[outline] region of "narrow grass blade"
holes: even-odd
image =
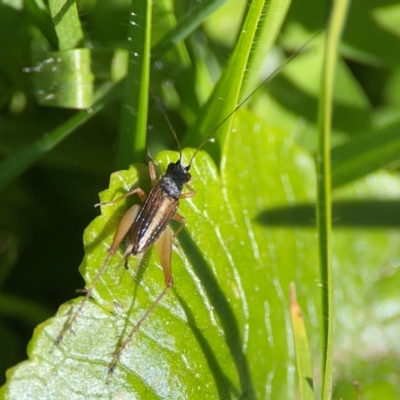
[[[175,28],[171,29],[152,49],[152,56],[158,57],[165,53],[175,45],[186,38],[189,35],[214,11],[220,7],[227,0],[206,0],[204,1],[194,3],[190,13],[184,14],[177,24]]]
[[[129,21],[128,36],[128,42],[129,60],[128,73],[125,83],[125,91],[123,99],[120,132],[117,146],[116,169],[120,169],[125,168],[133,162],[144,162],[146,159],[146,144],[147,122],[149,87],[150,65],[151,31],[151,18],[152,4],[151,0],[132,2]]]
[[[269,1],[262,18],[260,20],[251,52],[249,56],[248,66],[247,70],[254,72],[247,75],[243,83],[243,87],[241,91],[241,100],[243,100],[254,88],[257,82],[257,75],[254,71],[260,71],[280,31],[290,5],[291,0],[273,0]]]
[[[27,0],[24,2],[24,6],[35,23],[37,27],[47,40],[54,50],[58,48],[58,40],[51,17],[46,6],[43,1],[39,0]]]
[[[157,54],[154,53],[154,44],[159,42],[165,36],[165,32],[169,33],[175,30],[178,24],[178,13],[173,0],[164,0],[162,1],[153,3],[152,15],[152,24],[151,41],[152,45],[151,52],[151,56],[153,60],[157,59]],[[186,47],[186,43],[182,40],[175,43],[169,43],[168,49],[171,49],[165,57],[165,61],[173,60],[174,64],[182,65],[182,68],[187,68],[191,63],[191,59]]]
[[[76,1],[60,0],[49,0],[49,6],[50,12],[57,35],[58,39],[58,50],[64,50],[73,49],[81,46],[84,36],[79,17]]]
[[[301,309],[297,302],[295,285],[292,281],[290,285],[290,303],[291,319],[295,349],[300,391],[302,400],[315,400],[313,389],[313,374],[310,353],[307,335]]]
[[[333,348],[333,290],[332,267],[331,236],[332,217],[331,202],[331,162],[330,147],[333,89],[337,51],[348,8],[348,0],[338,0],[333,3],[332,17],[329,24],[324,57],[319,108],[318,135],[318,146],[316,159],[317,169],[317,226],[319,238],[319,250],[322,297],[322,383],[323,388],[322,395],[323,400],[331,399],[332,394],[332,376],[333,362],[332,358]]]
[[[259,22],[263,17],[265,10],[265,2],[258,0],[254,0],[249,7],[238,41],[225,69],[218,82],[211,96],[199,114],[196,122],[191,128],[187,134],[183,142],[183,146],[191,145],[196,146],[209,135],[221,124],[221,126],[214,134],[216,142],[209,150],[217,164],[219,164],[221,153],[222,144],[231,126],[233,119],[229,118],[224,124],[225,120],[235,107],[238,102],[242,85],[256,33]]]

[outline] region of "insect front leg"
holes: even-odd
[[[172,219],[173,219],[181,224],[180,225],[176,232],[175,232],[173,236],[174,238],[181,232],[184,227],[186,223],[186,218],[176,212]],[[184,193],[180,195],[180,199],[185,199],[193,197],[197,194],[196,193],[195,190],[189,185],[187,184],[185,185],[189,188],[189,192]]]
[[[172,234],[169,225],[155,243],[155,244],[163,270],[165,281],[165,288],[137,323],[126,338],[121,344],[116,352],[110,365],[108,373],[110,377],[114,371],[121,355],[124,349],[131,340],[133,336],[139,329],[142,324],[154,310],[161,301],[173,283],[173,280],[171,267],[172,245]]]
[[[189,191],[184,193],[183,192],[180,196],[180,199],[185,199],[193,197],[196,195],[196,191],[194,190],[192,186],[187,183],[185,184]]]
[[[95,207],[113,205],[111,204],[115,204],[121,200],[122,200],[136,193],[137,193],[141,201],[144,202],[147,196],[145,192],[139,187],[137,188],[136,188],[113,200],[108,202],[103,202],[97,203],[93,206]]]
[[[94,278],[90,287],[86,292],[85,296],[69,322],[57,337],[55,341],[56,346],[61,343],[66,333],[71,330],[84,305],[91,296],[94,289],[108,265],[110,260],[116,251],[122,240],[126,235],[136,218],[139,212],[141,207],[136,204],[131,207],[124,215],[121,220],[114,236],[112,244],[108,251],[108,254],[101,267]],[[124,258],[128,257],[132,248],[132,244],[130,244],[125,251]]]

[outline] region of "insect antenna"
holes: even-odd
[[[172,132],[178,147],[180,155],[179,159],[181,162],[182,158],[182,149],[177,135],[174,129],[172,124],[169,119],[165,110],[165,105],[162,100],[158,98],[153,94],[153,97],[155,97],[156,103],[156,108],[160,111]]]
[[[192,156],[188,165],[189,169],[194,158],[198,152],[204,145],[225,122],[240,108],[262,87],[276,75],[288,64],[308,46],[310,42],[322,32],[326,28],[324,26],[314,34],[287,59],[280,65],[266,78],[241,101],[207,136],[200,144]]]

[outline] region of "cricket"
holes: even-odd
[[[186,218],[178,213],[180,201],[194,197],[196,193],[189,183],[191,179],[190,169],[195,156],[205,143],[211,139],[217,130],[265,84],[299,54],[322,31],[318,31],[305,43],[267,77],[226,116],[216,126],[199,145],[186,166],[182,162],[182,150],[177,136],[166,114],[162,112],[178,145],[180,155],[178,160],[169,164],[164,175],[158,179],[154,163],[149,155],[148,165],[152,188],[148,195],[139,187],[131,190],[114,200],[95,204],[95,207],[112,205],[130,196],[136,194],[143,204],[134,204],[126,212],[121,219],[114,235],[108,254],[93,280],[91,285],[85,292],[85,296],[78,307],[55,340],[55,346],[59,346],[67,333],[71,332],[86,302],[90,299],[95,288],[111,259],[115,254],[126,236],[128,236],[128,242],[121,261],[127,269],[128,258],[136,255],[138,266],[144,254],[154,245],[158,254],[165,280],[165,287],[150,307],[139,320],[119,346],[114,354],[108,370],[109,377],[112,375],[124,350],[135,334],[161,301],[173,284],[173,278],[171,266],[172,250],[172,240],[185,228]],[[180,224],[177,230],[173,234],[169,225],[172,219]],[[186,185],[188,191],[181,193]]]

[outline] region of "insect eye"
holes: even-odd
[[[191,175],[188,171],[186,174],[186,182],[189,182],[191,179]]]

